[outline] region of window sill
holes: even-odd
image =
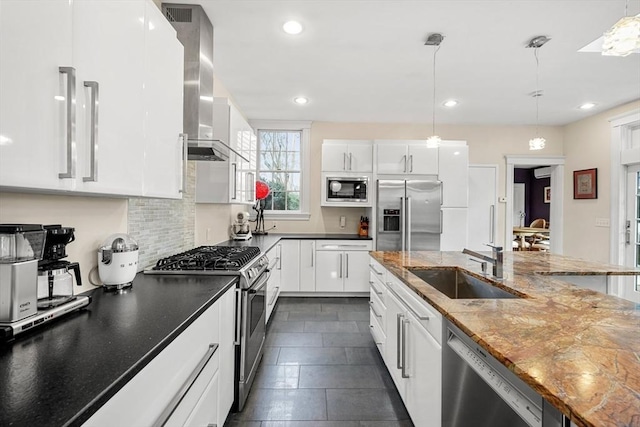
[[[307,221],[311,218],[309,213],[299,213],[301,212],[293,213],[269,213],[265,210],[264,215],[265,220],[280,220],[303,221]]]

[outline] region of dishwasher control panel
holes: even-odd
[[[479,351],[482,356],[478,355],[475,350],[471,348],[453,333],[450,333],[448,344],[491,388],[528,424],[533,427],[542,427],[542,410],[533,402],[516,388],[498,372],[482,359],[490,356],[486,355],[483,351]]]

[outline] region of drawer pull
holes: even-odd
[[[377,271],[377,270],[374,266],[370,264],[369,266],[371,270],[372,270],[378,275],[382,276],[384,274],[381,272]]]
[[[373,301],[371,301],[369,302],[371,307],[370,307],[374,315],[379,318],[382,318],[382,315],[379,315],[376,311],[373,304]]]
[[[219,345],[215,343],[210,344],[208,349],[204,356],[173,398],[171,400],[158,419],[153,425],[155,427],[159,427],[164,426],[186,395],[204,369],[211,358],[217,350]]]
[[[369,281],[371,287],[377,295],[383,295],[383,292],[379,291],[378,290],[375,286],[373,281]]]
[[[423,316],[418,314],[412,307],[408,305],[402,297],[396,293],[394,289],[391,287],[391,283],[388,283],[390,292],[403,303],[403,304],[414,316],[420,320],[422,320],[426,321],[431,319],[431,316]]]

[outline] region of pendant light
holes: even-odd
[[[551,39],[543,35],[541,36],[537,36],[530,40],[530,41],[526,47],[534,49],[534,55],[536,62],[536,91],[531,94],[536,99],[536,136],[529,140],[529,150],[539,150],[545,147],[546,140],[542,137],[539,136],[538,128],[539,124],[539,97],[542,96],[542,92],[539,88],[539,66],[538,49]]]
[[[602,51],[602,55],[609,56],[619,56],[623,57],[627,56],[637,49],[640,49],[640,14],[633,16],[627,16],[628,10],[628,0],[626,0],[625,5],[624,17],[614,24],[608,31],[604,33]]]
[[[428,137],[426,142],[427,148],[436,148],[441,144],[441,139],[435,132],[435,110],[436,88],[436,55],[439,49],[440,49],[440,45],[444,37],[438,33],[434,33],[429,35],[424,45],[430,46],[434,46],[433,59],[433,88],[432,111],[432,136]]]

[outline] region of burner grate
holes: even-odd
[[[202,246],[191,250],[158,260],[153,270],[168,271],[195,271],[218,270],[235,271],[239,270],[260,254],[260,249],[257,247],[239,247],[217,246]]]

